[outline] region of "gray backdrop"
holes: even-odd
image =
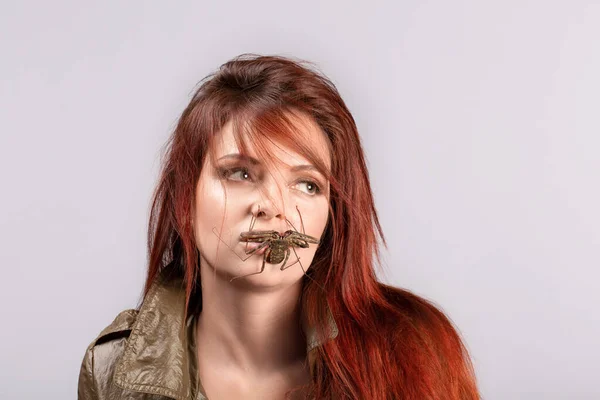
[[[0,152],[2,272],[1,284],[0,398],[74,399],[80,363],[86,346],[122,309],[135,307],[143,283],[145,267],[145,236],[150,196],[157,177],[159,152],[196,83],[226,60],[243,52],[297,56],[316,62],[337,85],[355,117],[365,145],[376,200],[389,246],[381,279],[412,290],[440,304],[459,327],[472,353],[484,399],[599,399],[598,375],[600,202],[600,113],[600,3],[593,1],[419,1],[385,2],[309,1],[289,3],[276,1],[226,2],[76,1],[3,1],[0,6]]]

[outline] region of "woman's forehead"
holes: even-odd
[[[329,167],[331,163],[328,143],[325,134],[317,124],[309,118],[290,114],[292,120],[296,129],[294,129],[295,136],[294,140],[303,141],[303,146],[308,146],[317,157],[325,162],[325,164]],[[229,155],[240,154],[241,150],[239,147],[234,134],[234,124],[229,120],[215,137],[213,143],[216,160]],[[304,156],[288,146],[278,141],[267,138],[265,142],[267,152],[271,156],[271,161],[280,162],[289,165],[310,164]],[[246,133],[242,132],[240,136],[247,148],[246,156],[261,160],[255,149],[255,145]]]

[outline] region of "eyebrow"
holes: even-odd
[[[218,159],[218,161],[226,159],[231,159],[248,161],[250,163],[254,165],[260,164],[259,160],[250,156],[246,156],[242,155],[239,153],[232,153],[227,155],[226,155]]]
[[[261,165],[260,161],[254,157],[241,155],[240,153],[232,153],[222,157],[218,159],[218,161],[226,159],[243,160],[248,162],[253,165]],[[304,164],[298,165],[291,167],[292,172],[304,171],[308,170],[313,171],[320,173],[316,167],[310,164]]]

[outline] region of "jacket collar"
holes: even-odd
[[[164,271],[171,268],[166,267],[149,291],[142,304],[121,357],[116,365],[114,379],[117,386],[129,390],[171,397],[177,400],[186,400],[195,396],[199,399],[206,399],[200,394],[196,394],[199,385],[197,381],[196,348],[194,331],[195,319],[193,311],[184,325],[183,321],[185,306],[185,287],[182,278],[166,279]],[[302,328],[307,340],[307,352],[311,375],[313,371],[315,355],[313,350],[328,340],[337,337],[338,329],[328,305],[329,335],[325,341],[319,341],[315,327],[308,324],[306,317],[302,315]]]

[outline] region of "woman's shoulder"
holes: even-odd
[[[105,327],[93,341],[89,345],[86,352],[94,351],[95,348],[106,348],[118,346],[122,341],[127,339],[130,334],[138,314],[138,310],[132,309],[127,309],[120,312],[109,325]]]
[[[88,346],[81,364],[78,385],[78,400],[94,400],[100,398],[98,392],[106,390],[114,374],[114,369],[117,361],[124,350],[127,339],[130,334],[137,317],[138,311],[134,309],[128,309],[120,312],[109,325],[105,327],[93,341]]]
[[[112,339],[116,339],[120,337],[128,336],[136,320],[139,311],[135,309],[128,309],[120,312],[112,322],[102,330],[98,336],[91,345],[98,345],[103,343]]]

